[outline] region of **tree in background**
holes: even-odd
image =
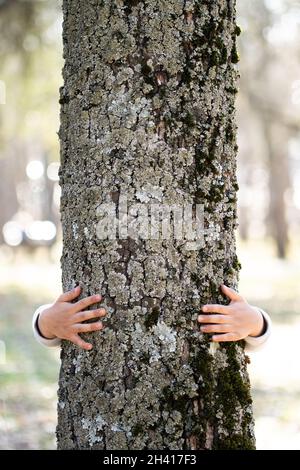
[[[254,0],[250,2],[239,1],[239,12],[244,31],[240,41],[242,59],[241,64],[240,123],[242,146],[240,154],[242,173],[241,187],[252,186],[252,193],[247,205],[240,210],[241,232],[245,239],[250,221],[256,218],[251,211],[253,204],[253,193],[258,195],[256,174],[259,167],[264,168],[267,177],[266,194],[257,197],[260,207],[262,199],[266,201],[264,226],[266,226],[266,232],[275,242],[277,254],[281,259],[287,256],[290,227],[297,217],[292,198],[294,187],[299,187],[299,166],[294,170],[291,164],[289,148],[292,139],[299,139],[299,112],[297,104],[292,102],[299,73],[297,33],[295,27],[300,17],[299,3],[293,0],[282,0],[277,2]]]
[[[214,350],[199,331],[196,321],[201,304],[208,302],[224,302],[218,288],[223,281],[236,288],[239,265],[235,250],[234,230],[236,226],[236,127],[234,123],[237,64],[236,36],[240,33],[235,21],[235,1],[153,1],[88,1],[83,4],[64,0],[64,85],[61,91],[61,159],[60,182],[62,190],[61,207],[64,245],[62,258],[63,286],[67,290],[79,282],[85,295],[101,290],[109,313],[104,331],[91,337],[95,346],[91,352],[79,351],[72,343],[63,343],[59,391],[57,439],[59,449],[252,449],[254,445],[252,410],[243,344],[225,344]],[[120,198],[126,194],[128,207],[139,202],[150,205],[159,202],[170,205],[200,204],[204,206],[204,245],[192,250],[185,239],[134,237],[101,240],[98,235],[101,203],[114,204],[118,215],[122,212]]]
[[[22,225],[33,219],[43,220],[50,219],[58,225],[57,211],[52,202],[53,183],[46,175],[47,164],[58,159],[58,142],[55,134],[58,127],[57,89],[60,84],[61,53],[60,48],[61,15],[60,6],[57,0],[50,2],[38,2],[34,0],[1,0],[0,5],[0,28],[1,32],[0,53],[0,79],[5,85],[6,103],[0,105],[0,172],[2,176],[0,184],[0,192],[3,208],[0,215],[0,244],[4,241],[2,230],[6,222],[13,220]],[[31,182],[26,173],[26,165],[33,160],[38,160],[44,167],[44,177]]]

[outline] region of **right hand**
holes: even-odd
[[[68,340],[85,350],[91,350],[93,345],[83,340],[79,335],[81,333],[101,330],[105,327],[101,321],[90,323],[81,323],[87,320],[102,317],[106,315],[106,310],[103,308],[92,310],[84,310],[88,307],[103,300],[100,294],[84,298],[75,303],[70,302],[79,296],[81,289],[79,285],[72,290],[62,294],[58,298],[52,305],[41,312],[38,318],[38,327],[41,333],[45,338],[50,339],[58,338]]]

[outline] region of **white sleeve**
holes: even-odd
[[[32,323],[33,333],[35,338],[38,342],[46,347],[52,348],[57,347],[59,347],[62,341],[58,338],[48,339],[42,336],[38,328],[37,323],[38,318],[40,313],[45,309],[51,306],[53,304],[47,304],[40,306],[34,313]]]
[[[257,307],[256,307],[260,312],[263,316],[265,325],[265,329],[264,333],[260,336],[256,337],[249,336],[245,338],[246,345],[245,346],[246,351],[255,351],[259,350],[264,346],[271,334],[272,326],[271,318],[270,317],[266,312],[261,309]]]

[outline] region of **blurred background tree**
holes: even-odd
[[[37,305],[51,301],[61,290],[59,260],[60,253],[59,192],[57,177],[59,154],[57,132],[59,124],[58,90],[61,84],[62,55],[61,26],[62,18],[59,0],[0,0],[0,246],[0,385],[0,448],[54,448],[58,362],[58,352],[42,349],[32,338],[30,322],[33,310]],[[252,356],[250,370],[253,385],[258,448],[281,448],[300,449],[300,378],[298,373],[300,310],[299,288],[300,256],[298,248],[300,221],[300,79],[299,45],[300,31],[300,5],[298,0],[238,0],[239,22],[242,32],[239,38],[240,71],[241,75],[238,97],[239,155],[239,209],[240,233],[239,254],[243,265],[240,288],[249,301],[260,305],[271,313],[274,323],[274,335],[267,349]]]
[[[300,167],[299,144],[300,121],[299,116],[300,93],[298,47],[299,37],[300,3],[292,0],[253,0],[249,2],[239,0],[240,23],[243,31],[240,40],[241,70],[240,92],[238,104],[239,114],[240,144],[240,231],[242,238],[246,239],[250,236],[270,236],[276,245],[278,257],[283,258],[287,255],[289,235],[294,236],[299,232],[299,217],[300,213],[299,188]]]
[[[58,89],[61,82],[62,53],[61,42],[61,17],[59,1],[3,0],[0,3],[0,29],[1,33],[0,52],[0,61],[1,65],[0,78],[5,85],[6,93],[6,104],[0,107],[0,172],[2,176],[0,190],[2,205],[0,220],[0,241],[14,247],[23,244],[37,246],[42,244],[49,245],[54,242],[59,220],[58,214],[59,192],[57,183],[58,159],[58,142],[56,134],[58,127]]]

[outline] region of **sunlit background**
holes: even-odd
[[[60,2],[53,0],[0,0],[0,276],[0,449],[55,449],[56,395],[60,353],[40,347],[31,336],[31,319],[34,309],[40,304],[52,301],[60,292],[60,271],[61,231],[59,223],[59,199],[58,172],[59,148],[57,134],[59,123],[58,89],[61,85],[62,51]],[[262,449],[300,449],[300,340],[300,298],[299,293],[300,271],[299,235],[300,221],[300,6],[297,0],[238,0],[238,21],[243,31],[239,42],[241,76],[238,103],[239,143],[239,254],[243,267],[241,274],[240,290],[250,302],[260,306],[272,315],[274,326],[273,337],[263,351],[251,354],[250,372],[252,381],[256,421],[257,448]]]

